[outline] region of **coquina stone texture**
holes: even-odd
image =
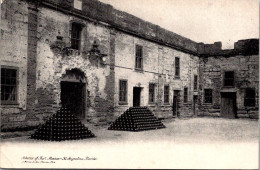
[[[221,92],[223,91],[236,93],[236,98],[237,116],[242,118],[247,117],[254,118],[258,118],[258,105],[259,78],[259,55],[246,55],[248,56],[241,55],[229,56],[231,57],[220,56],[208,57],[205,59],[200,59],[200,74],[201,78],[200,85],[200,100],[201,102],[200,115],[205,115],[220,116],[221,104]],[[256,93],[256,100],[255,106],[245,106],[244,101],[246,88],[251,88],[255,89]],[[230,88],[225,88],[223,84],[223,76],[225,71],[234,71],[235,78],[234,79],[234,87]],[[205,104],[203,100],[203,89],[213,89],[213,104]]]
[[[173,104],[174,90],[180,90],[179,116],[183,117],[190,116],[221,116],[221,93],[223,89],[223,72],[232,69],[235,73],[235,87],[231,90],[236,91],[237,117],[244,118],[258,118],[258,87],[259,83],[258,72],[259,64],[258,39],[242,40],[237,42],[234,49],[228,50],[221,50],[221,42],[210,44],[198,43],[169,31],[129,14],[115,9],[111,6],[95,0],[82,0],[82,9],[77,5],[75,9],[73,0],[5,0],[1,5],[1,67],[10,67],[18,70],[17,97],[17,104],[7,105],[1,103],[1,129],[23,128],[42,124],[61,107],[61,84],[68,71],[77,69],[85,76],[84,97],[84,121],[98,125],[108,125],[112,122],[128,108],[133,106],[133,87],[141,87],[140,106],[148,106],[158,118],[173,118],[172,108]],[[79,23],[82,27],[79,50],[71,50],[71,39],[72,23]],[[255,107],[244,107],[245,88],[255,88],[256,94],[256,102]],[[127,102],[122,105],[119,101],[119,80],[127,80]],[[143,70],[135,70],[135,63],[136,45],[142,46],[143,52]],[[213,103],[207,106],[203,101],[205,88],[213,88]],[[88,54],[96,42],[101,53],[106,55],[104,62],[101,57]],[[155,83],[155,103],[149,103],[149,83]],[[180,58],[180,77],[175,77],[175,57]],[[169,104],[164,103],[164,85],[169,85]],[[198,90],[194,89],[194,75],[198,75]],[[184,104],[184,88],[188,88],[188,101]],[[194,105],[194,96],[198,96],[198,102]]]

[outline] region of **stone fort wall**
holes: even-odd
[[[85,94],[86,114],[86,121],[97,125],[109,124],[132,104],[133,87],[142,87],[141,106],[148,106],[159,118],[172,118],[173,90],[180,90],[180,110],[181,116],[193,116],[193,95],[199,95],[199,115],[219,115],[219,92],[221,81],[221,71],[231,66],[238,72],[238,84],[246,79],[251,82],[253,87],[258,86],[258,77],[256,72],[258,68],[258,40],[243,40],[236,43],[234,50],[221,50],[221,42],[210,44],[198,43],[176,34],[124,12],[115,9],[111,6],[95,0],[83,0],[82,10],[74,9],[72,0],[41,0],[36,1],[18,0],[9,0],[2,3],[1,28],[1,52],[1,66],[8,66],[17,67],[19,71],[18,98],[18,105],[1,105],[1,128],[8,128],[36,126],[42,123],[60,107],[60,82],[66,71],[76,68],[82,71],[87,78]],[[70,46],[71,25],[74,21],[83,25],[80,53],[65,55],[63,49]],[[257,117],[259,108],[250,108],[250,111],[242,106],[243,95],[240,86],[236,86],[239,92],[238,100],[239,114],[243,117]],[[118,105],[119,79],[128,79],[128,96],[129,102],[125,105]],[[135,44],[143,45],[144,61],[144,67],[142,72],[134,70],[135,50]],[[100,50],[107,55],[107,60],[103,63],[88,55],[94,41],[98,42]],[[214,95],[214,104],[210,106],[203,106],[203,88],[209,86],[216,88]],[[149,83],[156,83],[156,103],[148,104],[148,91]],[[163,87],[167,84],[170,88],[170,104],[163,104]],[[174,74],[175,65],[174,61],[175,57],[180,57],[180,78],[176,78]],[[194,93],[194,75],[198,76],[200,90]],[[183,88],[188,87],[188,103],[183,102]],[[243,64],[241,68],[234,64]],[[251,75],[245,78],[244,74]],[[218,62],[221,66],[216,66]]]

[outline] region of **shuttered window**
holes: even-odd
[[[72,23],[71,39],[71,48],[76,50],[80,50],[81,35],[82,25],[77,23]]]
[[[149,103],[154,103],[155,101],[155,84],[151,83],[149,85]]]
[[[165,104],[169,104],[169,85],[165,85],[164,88],[164,102]]]
[[[180,75],[180,61],[179,57],[175,57],[175,77],[179,77]]]
[[[135,68],[141,70],[143,69],[143,47],[139,45],[136,45],[136,51],[135,64]]]
[[[194,91],[197,91],[198,85],[197,87],[198,83],[198,76],[196,75],[194,75]]]
[[[123,103],[127,103],[127,80],[120,80],[119,83],[119,102]]]

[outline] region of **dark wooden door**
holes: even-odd
[[[236,94],[234,93],[222,93],[221,96],[221,117],[228,118],[236,118]]]
[[[180,95],[180,91],[178,90],[174,90],[173,104],[172,108],[173,112],[173,117],[175,117],[179,116],[179,112],[178,108],[179,110]]]
[[[137,87],[134,87],[133,90],[133,106],[135,107],[139,107],[140,105],[141,92],[141,88]]]
[[[84,89],[85,85],[84,83],[66,82],[61,82],[61,98],[62,106],[67,108],[71,110],[75,115],[77,117],[80,119],[83,119],[85,115],[85,93]]]
[[[199,96],[195,95],[193,97],[193,110],[194,116],[197,116],[198,112],[197,114],[198,101],[198,97]]]

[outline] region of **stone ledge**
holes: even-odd
[[[1,108],[1,109],[0,112],[1,110],[1,115],[9,115],[13,114],[16,115],[20,115],[21,113],[22,108],[19,108],[18,106],[16,107],[11,107],[13,108],[9,107],[10,108],[5,107]]]
[[[254,119],[259,119],[259,115],[257,114],[249,114],[249,118]]]
[[[210,113],[213,113],[220,112],[220,109],[208,109],[209,114]]]
[[[237,112],[238,115],[243,115],[249,113],[245,110],[240,110],[238,111]]]
[[[237,117],[240,118],[248,118],[251,117],[247,114],[237,114]]]
[[[220,112],[208,113],[210,112],[200,112],[199,111],[198,116],[203,116],[216,117],[220,117]]]

